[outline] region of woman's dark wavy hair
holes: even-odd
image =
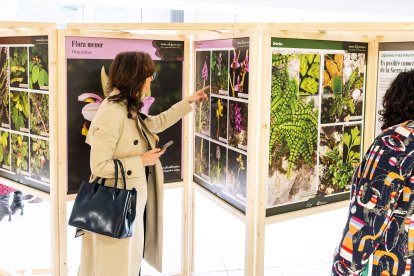
[[[142,88],[147,78],[153,75],[155,69],[155,65],[150,55],[143,52],[120,52],[115,58],[110,67],[108,85],[108,91],[112,91],[116,87],[120,92],[119,94],[108,97],[108,101],[119,102],[126,102],[128,113],[139,112],[143,105],[142,100],[141,102],[143,92]]]
[[[387,89],[382,102],[383,110],[379,111],[380,119],[383,123],[381,127],[382,131],[387,128],[404,122],[408,120],[414,120],[414,70],[411,71],[399,73],[395,79],[392,82],[389,88]]]

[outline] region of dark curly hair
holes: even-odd
[[[108,91],[112,91],[115,87],[122,93],[108,97],[108,101],[118,102],[122,102],[126,101],[128,113],[139,113],[139,112],[143,105],[142,100],[142,88],[147,78],[153,75],[155,69],[155,65],[150,55],[143,52],[120,52],[115,58],[110,67],[108,78]]]
[[[387,89],[382,102],[383,110],[379,111],[379,115],[381,115],[380,121],[384,122],[381,127],[382,131],[387,128],[404,122],[408,120],[414,120],[414,70],[403,72],[399,73],[395,79],[392,82],[389,88]]]

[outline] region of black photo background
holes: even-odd
[[[82,109],[87,103],[78,100],[78,96],[88,92],[99,96],[89,98],[89,100],[98,101],[97,97],[104,98],[101,80],[101,74],[102,66],[108,74],[108,71],[112,60],[92,59],[67,59],[67,77],[68,131],[68,193],[76,193],[83,179],[89,179],[90,174],[89,159],[90,146],[85,143],[85,130],[89,127],[90,121],[83,117],[82,113]],[[182,61],[159,61],[155,61],[157,76],[156,80],[152,82],[151,89],[151,96],[155,98],[155,102],[150,106],[149,115],[155,115],[165,110],[182,99]],[[170,140],[174,140],[174,144],[170,146],[161,159],[164,169],[164,182],[181,181],[181,123],[180,121],[163,132],[159,134],[160,140],[159,144],[161,145]]]

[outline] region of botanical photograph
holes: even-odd
[[[11,154],[11,167],[12,171],[18,173],[16,174],[29,175],[29,140],[27,136],[12,133],[11,136],[12,149]]]
[[[28,75],[27,64],[28,60],[27,55],[27,47],[10,47],[9,52],[10,60],[9,58],[10,66],[10,86],[20,88],[28,88]]]
[[[299,73],[300,71],[299,80],[299,95],[313,95],[318,94],[319,89],[320,69],[320,62],[321,56],[318,54],[300,54],[300,66]]]
[[[223,50],[219,51],[212,51],[212,55],[211,86],[211,93],[224,95],[228,95],[228,70],[229,54],[229,50]]]
[[[206,86],[210,85],[210,59],[211,51],[196,51],[196,89],[198,90]],[[210,102],[201,101],[195,105],[195,113],[194,111],[195,129],[196,133],[202,134],[206,136],[210,136]],[[209,97],[211,86],[210,89],[205,90]]]
[[[343,65],[343,75],[341,72],[342,79],[340,80],[338,76],[332,77],[330,86],[325,86],[324,90],[325,92],[332,88],[333,93],[325,93],[322,95],[321,116],[321,123],[324,124],[329,123],[348,122],[354,120],[361,120],[362,118],[364,91],[365,54],[353,54],[335,54],[334,60],[336,56],[337,62]],[[328,68],[337,68],[333,60],[327,60],[324,64],[330,64]],[[333,72],[337,72],[336,69],[330,69],[331,73],[325,72],[324,86],[326,84],[327,76]]]
[[[28,125],[29,108],[28,97],[28,93],[21,91],[10,91],[11,115],[12,122],[11,127],[14,130],[24,132],[29,132]]]
[[[7,60],[8,52],[8,48],[6,47],[0,47],[0,123],[1,127],[6,128],[10,128],[10,124],[9,101],[8,77],[7,71],[8,73],[8,64]]]
[[[37,135],[44,136],[49,136],[49,95],[45,94],[35,93],[31,93],[30,96],[30,132]]]
[[[194,161],[194,172],[199,176],[208,180],[209,178],[209,141],[198,136],[195,136],[194,152],[195,156]]]
[[[228,144],[236,148],[239,148],[247,151],[247,147],[248,113],[248,104],[243,102],[234,101],[230,100],[229,103],[229,119],[228,140]]]
[[[48,90],[49,81],[48,68],[48,44],[40,44],[42,45],[37,45],[29,48],[29,89],[35,89]]]
[[[316,166],[318,131],[318,114],[317,107],[318,105],[317,96],[311,97],[299,97],[299,92],[296,55],[274,52],[272,56],[272,75],[271,98],[270,125],[269,150],[269,170],[268,203],[268,207],[296,202],[306,200],[315,195],[317,190]]]
[[[210,182],[214,185],[216,185],[224,187],[226,184],[226,169],[227,151],[226,147],[224,147],[220,145],[213,142],[211,142],[210,145]]]
[[[245,204],[246,200],[246,177],[247,159],[247,155],[228,149],[228,160],[226,190],[227,193],[240,200]]]
[[[248,49],[244,48],[236,49],[230,51],[230,59],[229,82],[229,88],[230,96],[233,97],[248,98],[248,93],[249,71],[249,60]]]
[[[30,165],[31,177],[45,182],[49,182],[50,177],[49,173],[50,169],[50,161],[49,142],[43,139],[39,139],[31,138],[31,148]]]
[[[361,124],[356,125],[344,126],[326,126],[321,128],[320,137],[320,166],[319,170],[320,178],[318,193],[324,195],[329,195],[347,191],[350,187],[350,183],[354,170],[359,162],[360,158],[361,140]]]
[[[344,79],[344,94],[348,94],[351,99],[352,99],[354,108],[353,107],[353,112],[350,112],[348,118],[345,118],[345,121],[362,120],[363,109],[365,90],[365,69],[366,63],[365,54],[351,53],[345,53],[344,56],[344,73],[343,71]]]
[[[216,140],[227,143],[227,114],[228,100],[220,98],[211,97],[211,137]]]
[[[0,131],[0,167],[7,170],[10,170],[10,133],[5,131]]]
[[[343,66],[344,58],[343,54],[336,53],[338,54],[325,54],[324,56],[323,91],[325,93],[341,93],[343,84]]]

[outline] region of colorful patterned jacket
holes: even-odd
[[[414,255],[414,177],[412,173],[414,165],[414,121],[409,121],[386,129],[377,137],[367,152],[354,174],[352,180],[350,209],[348,218],[341,241],[335,255],[332,270],[332,275],[360,275],[370,257],[373,253],[372,276],[399,275],[405,276],[414,275],[414,270],[411,266]]]

